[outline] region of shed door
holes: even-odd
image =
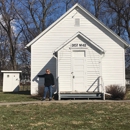
[[[4,80],[3,78],[4,82],[3,87],[3,91],[6,92],[7,91],[8,92],[12,92],[12,79],[13,75],[9,73],[5,73],[4,76]]]
[[[19,74],[12,73],[8,73],[4,75],[4,80],[3,91],[7,92],[18,91],[19,79]]]
[[[82,92],[80,91],[85,91],[86,85],[86,81],[85,83],[86,79],[86,60],[85,55],[86,55],[84,50],[81,51],[80,49],[79,51],[77,50],[75,51],[73,51],[72,54],[73,61],[72,62],[72,68],[73,72],[72,73],[73,91],[77,91]]]

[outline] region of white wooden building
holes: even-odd
[[[30,47],[31,51],[31,94],[36,94],[39,87],[43,86],[45,80],[41,79],[37,79],[37,74],[43,74],[48,67],[54,76],[59,100],[64,97],[84,97],[89,94],[105,93],[105,86],[113,84],[117,84],[125,86],[125,49],[130,46],[123,40],[108,28],[80,5],[76,4],[62,16],[44,31],[28,44],[27,43],[26,48]]]
[[[3,74],[3,89],[2,87],[3,92],[18,92],[19,91],[20,77],[19,79],[20,75],[20,73],[23,71],[7,71],[3,70],[1,71]]]

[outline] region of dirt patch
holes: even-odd
[[[83,122],[81,121],[71,121],[72,124],[83,124]]]
[[[96,111],[96,113],[97,113],[101,114],[106,112],[102,111]]]
[[[53,124],[49,124],[44,122],[39,122],[34,124],[32,123],[29,125],[34,126],[44,125],[51,126]]]

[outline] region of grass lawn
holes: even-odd
[[[55,103],[48,102],[50,103],[44,103],[44,102],[41,104],[25,105],[5,106],[0,106],[0,130],[52,130],[127,130],[129,129],[130,121],[130,103],[100,103],[65,103],[61,104]]]
[[[17,102],[30,101],[34,101],[42,99],[39,97],[33,97],[30,95],[30,91],[26,86],[23,90],[23,87],[21,87],[19,92],[15,93],[4,93],[0,91],[0,103],[3,102]],[[128,90],[126,96],[124,100],[130,100],[130,87],[126,90]]]
[[[28,87],[28,86],[23,87],[25,88],[21,87],[20,88],[19,92],[14,93],[12,92],[11,92],[7,93],[9,92],[3,93],[4,92],[0,91],[0,103],[3,102],[18,102],[29,101],[33,101],[37,99],[35,98],[34,98],[30,95],[30,91]],[[1,89],[2,91],[2,87],[0,87]]]
[[[42,102],[44,103],[38,104],[18,105],[4,106],[0,106],[0,130],[53,130],[127,130],[129,129],[130,119],[130,103],[123,102],[103,103],[71,103],[62,103],[46,102]],[[11,102],[28,101],[37,100],[31,97],[29,91],[21,91],[18,93],[4,93],[0,92],[0,102]],[[128,92],[127,90],[126,100],[130,99],[130,89]]]
[[[32,96],[31,96],[29,91],[25,91],[27,92],[12,93],[4,93],[0,92],[0,103],[3,102],[19,102],[28,101],[32,101],[36,100],[36,98],[32,98]]]
[[[7,102],[19,102],[30,101],[34,101],[39,100],[42,98],[40,97],[34,97],[30,95],[30,91],[22,91],[18,93],[6,93],[0,92],[0,103]],[[124,100],[130,100],[130,91],[128,91]]]

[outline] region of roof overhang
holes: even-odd
[[[0,72],[5,73],[22,73],[22,71],[14,70],[8,71],[10,70],[3,70]]]
[[[79,9],[85,13],[87,15],[98,24],[106,30],[112,35],[120,41],[124,46],[124,48],[126,48],[130,47],[130,45],[115,33],[110,29],[107,27],[93,15],[88,11],[80,5],[78,3],[76,4],[63,15],[51,25],[46,29],[42,32],[35,38],[29,43],[24,47],[27,48],[29,47],[34,43],[45,34],[52,28],[57,24],[65,17],[71,12],[75,9],[78,11]]]
[[[96,48],[102,53],[105,53],[104,49],[103,49],[90,39],[82,33],[80,32],[78,32],[74,35],[64,43],[55,50],[54,49],[54,53],[58,52],[60,50],[74,39],[75,39],[75,38],[80,36],[82,38],[87,42],[88,42]]]

